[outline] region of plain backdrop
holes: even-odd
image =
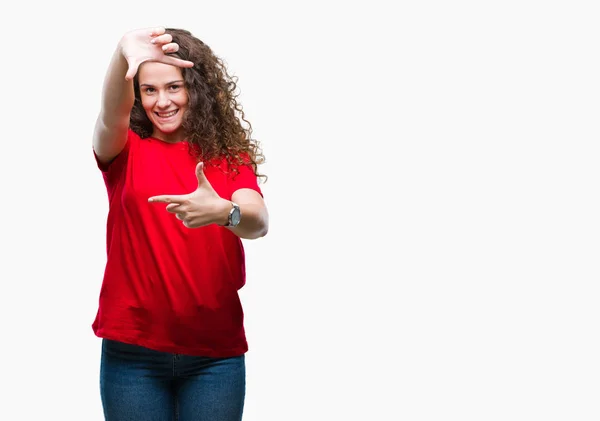
[[[241,103],[268,160],[262,169],[270,178],[262,187],[271,215],[268,237],[246,243],[248,280],[240,294],[245,308],[248,339],[246,421],[344,420],[461,421],[600,420],[599,261],[600,246],[599,157],[599,14],[593,1],[326,1],[180,1],[14,2],[2,5],[1,149],[0,288],[0,420],[103,420],[98,385],[100,341],[91,331],[105,262],[106,191],[92,156],[91,140],[104,74],[120,36],[130,29],[160,25],[187,29],[210,45],[238,79]]]

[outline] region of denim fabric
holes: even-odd
[[[245,355],[227,358],[214,358],[182,355],[155,351],[142,347],[104,339],[102,343],[102,351],[100,373],[100,388],[105,420],[110,421],[241,421],[245,395]]]

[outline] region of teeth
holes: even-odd
[[[174,111],[166,113],[157,113],[159,117],[163,118],[167,118],[172,116],[176,114],[177,112],[177,110],[174,110]]]

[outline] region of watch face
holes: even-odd
[[[241,215],[240,213],[240,209],[238,207],[234,207],[233,211],[231,215],[231,225],[235,226],[239,224]]]

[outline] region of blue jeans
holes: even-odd
[[[213,358],[173,354],[155,351],[142,347],[104,339],[102,345],[100,376],[100,388],[105,420],[110,421],[241,421],[245,395],[245,355],[228,358]]]

